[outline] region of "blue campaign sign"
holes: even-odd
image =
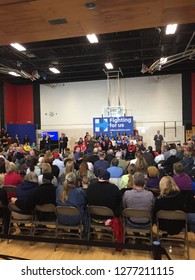
[[[93,118],[93,130],[98,136],[100,133],[100,132],[104,134],[110,135],[110,131],[111,133],[112,131],[115,136],[118,131],[121,134],[125,133],[128,135],[133,135],[134,133],[133,117],[131,116],[126,116],[122,117],[113,117],[97,118]]]

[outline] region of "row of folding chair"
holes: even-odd
[[[56,206],[52,204],[36,205],[35,209],[29,214],[25,214],[14,204],[10,202],[8,206],[10,210],[10,215],[9,230],[8,234],[13,234],[19,228],[21,235],[26,235],[35,236],[39,233],[42,233],[44,237],[55,237],[57,238],[66,236],[70,238],[74,237],[82,239],[83,230],[82,219],[79,209],[72,206]],[[59,215],[63,215],[68,216],[76,215],[80,217],[80,221],[79,225],[73,226],[65,226],[60,224],[58,219]],[[57,244],[55,244],[55,249],[57,248]],[[32,242],[29,244],[33,244]]]
[[[9,206],[11,214],[9,230],[10,235],[18,224],[22,232],[28,230],[30,235],[34,236],[39,232],[43,231],[45,237],[46,233],[45,231],[47,228],[47,232],[53,231],[56,238],[77,238],[81,240],[83,237],[83,230],[82,217],[79,209],[72,206],[57,206],[49,204],[43,205],[37,205],[32,213],[27,215],[22,213],[12,202]],[[157,222],[155,239],[161,242],[166,241],[183,243],[187,259],[189,259],[189,251],[187,225],[187,214],[181,211],[166,211],[162,210],[157,213]],[[150,245],[152,245],[154,238],[152,215],[150,211],[125,208],[122,213],[121,221],[123,226],[123,243],[132,242],[132,240],[143,240],[148,241]],[[109,208],[102,206],[92,206],[88,206],[89,219],[88,240],[95,240],[116,242],[116,238],[114,230],[110,225],[112,220],[115,218],[113,211]],[[183,230],[178,235],[170,236],[165,232],[160,230],[160,225],[159,221],[163,219],[166,220],[173,220],[184,221],[185,225]],[[71,226],[69,225],[65,226],[60,224],[58,219],[59,215],[72,216],[76,215],[80,217],[80,223],[76,226]],[[138,224],[134,225],[128,221],[134,221],[137,219],[147,219],[148,223],[143,227]],[[40,218],[43,213],[47,215],[53,213],[53,219],[45,220]],[[57,248],[57,244],[55,244],[55,249]]]
[[[185,256],[188,260],[190,258],[189,253],[188,233],[187,224],[187,215],[185,212],[177,210],[171,211],[162,210],[157,213],[157,218],[156,233],[154,233],[152,213],[149,211],[137,209],[127,208],[123,210],[121,219],[123,226],[123,243],[131,242],[134,240],[147,241],[152,246],[154,239],[165,245],[172,246],[176,241],[176,246],[182,244],[184,250]],[[108,216],[110,219],[114,219],[114,214],[112,210],[106,207],[100,206],[89,206],[88,208],[90,219],[89,233],[89,237],[96,235],[99,239],[99,236],[109,238],[112,242],[116,242],[116,237],[113,229],[107,225],[106,220]],[[160,220],[168,220],[183,221],[184,226],[182,230],[178,234],[174,235],[168,235],[167,232],[160,230]],[[139,219],[144,219],[148,222],[143,225],[143,224],[128,222],[131,221],[139,221]],[[100,216],[102,216],[102,224],[99,218]]]

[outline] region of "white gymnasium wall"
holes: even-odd
[[[182,125],[182,96],[181,75],[172,75],[170,76],[155,76],[135,78],[120,79],[120,105],[124,105],[126,109],[126,116],[134,116],[134,126],[144,138],[145,145],[153,145],[153,136],[159,128],[165,137],[165,141],[179,141],[184,142],[184,131]],[[101,116],[103,107],[108,105],[108,97],[110,97],[110,92],[108,95],[107,80],[96,81],[69,83],[46,85],[41,85],[40,91],[41,101],[41,131],[51,131],[53,130],[66,133],[70,140],[69,145],[72,150],[74,144],[79,138],[84,136],[86,132],[92,133],[93,129],[93,118]],[[119,105],[111,103],[112,106]]]

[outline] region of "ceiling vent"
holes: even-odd
[[[48,20],[49,24],[53,25],[57,25],[69,23],[68,22],[65,18],[62,18],[58,19]]]

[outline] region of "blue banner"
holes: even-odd
[[[111,131],[114,136],[118,132],[121,134],[126,133],[129,137],[130,133],[132,135],[134,135],[134,131],[133,118],[132,116],[124,116],[122,117],[113,117],[97,118],[93,118],[93,132],[97,135],[101,134],[99,133],[107,134],[109,137]]]

